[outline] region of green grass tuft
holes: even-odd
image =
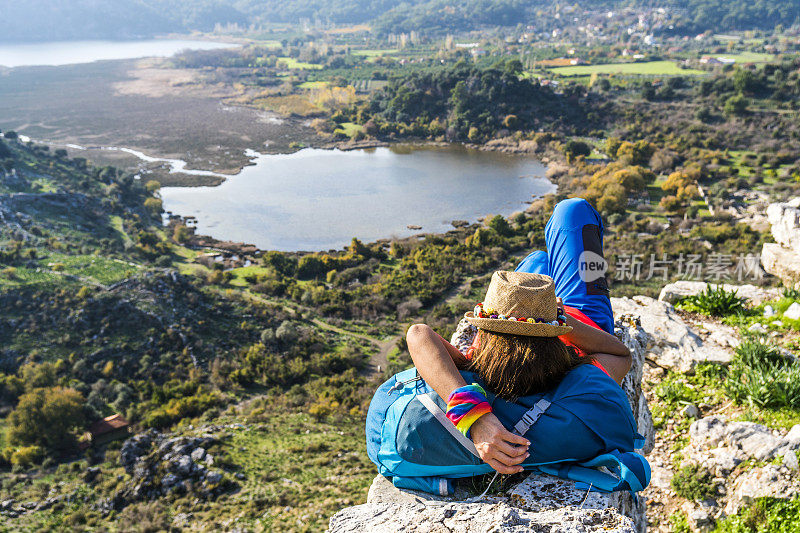
[[[746,338],[738,348],[729,368],[728,377],[724,383],[725,391],[737,402],[764,408],[800,408],[800,367],[794,361],[783,356],[777,347],[760,338]]]
[[[671,482],[671,486],[678,496],[694,501],[699,501],[714,497],[717,492],[713,482],[711,473],[699,465],[693,464],[682,467],[674,476]]]
[[[745,299],[737,296],[736,291],[727,291],[721,286],[713,287],[709,284],[704,291],[698,294],[684,298],[675,306],[681,309],[691,312],[695,312],[711,316],[722,317],[746,312]]]
[[[755,501],[753,505],[736,515],[728,517],[720,521],[714,531],[719,533],[800,533],[800,499],[796,498],[790,500],[771,498],[763,498]]]

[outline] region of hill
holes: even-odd
[[[595,13],[601,19],[609,9],[624,12],[631,10],[645,14],[656,8],[666,8],[667,15],[651,29],[657,32],[692,34],[704,31],[766,29],[779,25],[790,26],[800,21],[800,7],[792,0],[760,0],[756,2],[713,0],[668,0],[657,5],[647,0],[590,0],[565,8],[539,0],[463,0],[456,3],[439,0],[408,0],[399,4],[385,0],[291,0],[287,2],[243,0],[203,0],[196,2],[181,0],[33,0],[26,2],[1,0],[0,41],[18,42],[23,41],[91,39],[132,39],[179,32],[213,31],[216,25],[246,27],[277,23],[296,23],[307,21],[341,25],[368,24],[379,35],[407,33],[455,33],[494,27],[527,26],[545,32],[570,25],[574,16]]]

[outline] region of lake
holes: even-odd
[[[202,50],[237,47],[236,44],[191,40],[167,39],[154,39],[150,40],[122,41],[72,41],[23,44],[0,44],[0,66],[10,67],[31,66],[55,66],[93,62],[103,60],[113,60],[149,57],[170,57],[182,50]]]
[[[383,238],[408,236],[418,232],[406,226],[421,226],[423,232],[443,232],[451,229],[453,220],[474,221],[489,214],[509,215],[526,207],[525,201],[555,191],[557,187],[545,178],[546,167],[534,158],[466,149],[460,146],[419,148],[402,146],[350,151],[304,149],[292,154],[274,155],[254,154],[253,164],[217,187],[161,188],[164,209],[178,215],[197,217],[197,234],[254,244],[263,249],[290,251],[318,251],[344,247],[354,236],[366,242]]]

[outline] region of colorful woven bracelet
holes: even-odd
[[[446,415],[449,420],[451,420],[459,431],[469,438],[471,426],[482,416],[492,411],[490,405],[487,400],[485,390],[479,385],[473,382],[473,384],[461,387],[453,391],[448,399]]]

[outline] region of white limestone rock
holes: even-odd
[[[686,515],[689,527],[693,532],[700,533],[705,533],[711,531],[715,524],[715,522],[708,509],[704,506],[695,504],[694,502],[687,501],[683,503],[681,508]]]
[[[693,295],[698,294],[706,290],[708,283],[700,281],[679,280],[673,283],[669,283],[662,288],[658,300],[673,304],[677,303],[681,299]],[[766,301],[777,299],[781,297],[780,289],[760,287],[749,284],[740,285],[722,284],[722,286],[727,292],[735,291],[737,295],[747,300],[753,305],[758,305]],[[718,285],[712,283],[712,288]]]
[[[733,493],[725,508],[725,514],[730,515],[735,514],[758,498],[767,497],[789,499],[800,493],[800,484],[793,472],[780,466],[770,464],[763,467],[757,468],[745,473],[736,480]]]
[[[787,441],[788,441],[795,446],[800,447],[800,424],[797,424],[790,429],[786,436]]]
[[[499,532],[518,533],[531,531],[550,532],[606,532],[633,533],[637,531],[633,520],[616,510],[618,495],[589,494],[584,503],[585,491],[577,491],[572,483],[550,476],[533,474],[507,496],[487,498],[481,502],[471,503],[453,501],[413,491],[401,491],[393,487],[389,481],[379,475],[374,481],[366,504],[344,509],[330,518],[329,533],[358,532],[417,532],[421,533],[455,531],[468,533]]]
[[[768,272],[781,278],[786,285],[800,286],[800,208],[800,198],[795,198],[787,202],[770,204],[767,209],[767,216],[771,226],[771,231],[776,243],[764,243],[762,250],[761,259],[764,269]]]
[[[768,427],[751,422],[730,422],[726,430],[726,440],[730,445],[739,447],[746,455],[760,461],[769,461],[791,449],[791,444],[785,438],[775,435]]]
[[[761,254],[761,262],[765,271],[781,279],[785,285],[789,286],[800,287],[800,251],[787,249],[776,243],[764,243]]]
[[[708,416],[692,423],[689,429],[689,433],[692,444],[708,448],[713,448],[719,446],[724,440],[726,436],[727,424],[726,418],[721,416]]]
[[[783,317],[793,320],[800,320],[800,303],[794,301],[788,309],[784,312]]]
[[[684,454],[690,461],[704,464],[718,475],[724,477],[738,464],[747,459],[754,459],[758,461],[769,461],[800,450],[800,429],[794,429],[784,436],[762,425],[750,422],[729,422],[722,416],[709,416],[693,422],[689,430],[691,444],[684,450]]]
[[[790,449],[783,457],[782,464],[789,469],[793,471],[797,471],[800,467],[800,463],[797,456],[796,452]]]
[[[632,298],[610,298],[616,316],[625,315],[635,315],[640,317],[642,327],[651,337],[653,341],[646,356],[661,367],[673,369],[685,373],[692,372],[696,364],[700,362],[729,363],[733,354],[730,341],[720,344],[720,335],[709,335],[705,340],[681,318],[671,304],[642,296],[636,296]]]
[[[800,251],[800,209],[793,203],[773,203],[768,206],[767,211],[767,216],[771,226],[771,232],[776,242],[782,246],[791,250]]]

